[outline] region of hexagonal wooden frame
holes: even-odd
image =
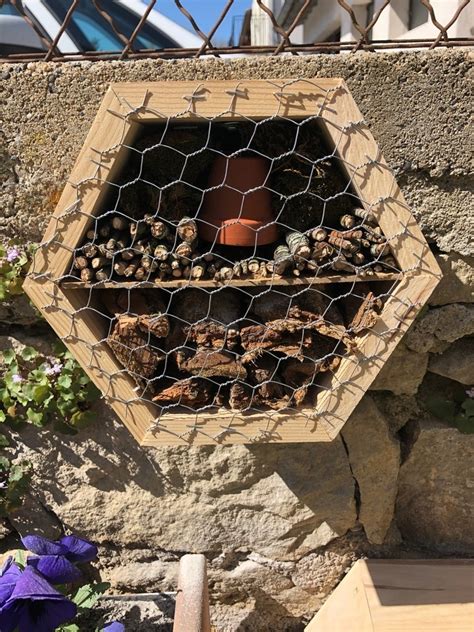
[[[290,442],[330,441],[335,437],[439,281],[440,270],[348,88],[342,79],[316,79],[310,80],[124,83],[112,84],[104,98],[47,230],[24,287],[26,292],[98,387],[103,391],[112,407],[140,444],[148,446],[226,443],[247,443],[255,441]],[[224,412],[189,415],[166,413],[156,422],[152,405],[136,397],[133,380],[126,375],[104,340],[92,311],[84,308],[88,303],[88,290],[64,288],[60,281],[70,268],[73,251],[82,241],[91,219],[100,209],[104,182],[112,181],[126,157],[126,145],[131,146],[140,123],[170,119],[219,118],[223,120],[260,119],[276,115],[299,119],[317,115],[329,143],[333,147],[364,206],[376,213],[379,224],[395,253],[402,272],[374,328],[359,341],[359,358],[344,357],[335,375],[338,386],[321,392],[314,409],[306,409],[300,414],[273,413],[270,418],[268,414]],[[89,211],[76,210],[77,190],[82,185],[82,206]],[[226,424],[232,416],[231,430]]]

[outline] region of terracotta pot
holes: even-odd
[[[220,244],[246,247],[269,244],[277,240],[278,233],[271,207],[271,192],[265,188],[253,189],[264,186],[269,172],[269,162],[262,157],[241,157],[231,158],[219,157],[212,165],[207,188],[218,187],[205,193],[202,211],[199,215],[199,235],[206,241]]]

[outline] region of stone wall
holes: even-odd
[[[0,66],[1,127],[0,132],[0,220],[4,236],[38,241],[110,81],[339,76],[346,80],[439,260],[445,276],[422,316],[418,319],[338,437],[332,444],[141,449],[105,405],[98,405],[96,424],[73,437],[31,427],[22,432],[18,456],[25,456],[35,465],[34,485],[23,508],[9,517],[3,528],[3,550],[12,547],[20,533],[35,531],[54,537],[69,529],[101,544],[101,572],[116,591],[171,590],[175,585],[177,562],[184,551],[204,552],[208,558],[214,621],[217,631],[299,630],[359,556],[408,556],[473,555],[472,511],[474,482],[468,473],[474,450],[474,438],[434,419],[425,408],[431,393],[448,392],[452,381],[473,385],[473,228],[470,135],[469,55],[463,51],[377,54],[170,62],[154,61],[54,64],[38,63]],[[48,336],[24,300],[0,306],[1,333],[21,341],[48,343]],[[129,630],[158,629],[159,609],[148,608],[149,629],[135,608],[128,615]]]

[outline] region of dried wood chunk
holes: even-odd
[[[376,324],[383,305],[382,300],[374,295],[373,292],[368,292],[351,320],[349,328],[354,334],[359,334],[365,330],[372,328]]]
[[[194,354],[187,358],[187,352],[177,352],[176,357],[177,363],[180,370],[201,377],[223,377],[231,379],[245,379],[247,375],[246,369],[241,363],[236,355],[226,351],[219,351],[208,349],[198,349]]]
[[[300,355],[303,353],[303,349],[311,346],[312,340],[310,331],[296,330],[290,332],[285,328],[278,329],[265,325],[253,325],[242,328],[241,333],[241,344],[247,354],[242,361],[247,362],[257,357],[266,349],[271,349],[272,351],[284,353],[290,356]]]
[[[254,384],[260,384],[264,382],[269,381],[275,378],[276,372],[279,364],[277,357],[268,353],[264,353],[259,357],[254,359],[246,365],[249,380]]]
[[[261,406],[267,406],[275,410],[280,410],[287,407],[291,397],[291,389],[289,389],[279,382],[272,381],[263,384],[256,389],[255,399],[255,403]]]
[[[247,385],[240,382],[236,382],[231,385],[229,396],[229,405],[231,409],[236,410],[243,410],[247,409],[251,406],[253,397],[253,389]]]
[[[176,404],[193,408],[198,408],[212,403],[213,394],[215,387],[208,380],[196,378],[188,378],[176,381],[175,383],[154,396],[152,400],[162,406]]]
[[[117,321],[111,334],[108,336],[107,341],[114,354],[121,364],[133,374],[141,378],[151,378],[154,374],[160,361],[164,358],[164,353],[150,345],[149,337],[143,330],[139,323],[139,317],[124,315],[118,315]]]
[[[199,347],[211,347],[217,349],[227,348],[233,350],[239,343],[239,332],[236,325],[228,327],[209,319],[204,320],[184,328],[187,342],[194,343]]]

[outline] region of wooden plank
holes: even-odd
[[[116,83],[111,86],[123,101],[124,109],[138,108],[142,103],[146,103],[148,109],[136,111],[135,119],[141,121],[158,120],[170,117],[198,120],[205,118],[213,118],[217,120],[236,120],[246,117],[256,119],[272,116],[282,116],[290,118],[302,118],[318,114],[332,93],[342,85],[342,80],[337,78],[319,79],[308,80],[281,79],[273,80],[244,80],[173,81],[129,83]],[[236,90],[241,95],[237,97]]]
[[[350,629],[359,632],[445,632],[472,632],[474,617],[474,561],[467,560],[359,560],[339,585],[306,628],[306,632],[345,632]]]
[[[105,282],[85,283],[78,281],[61,281],[61,287],[65,289],[82,289],[86,288],[101,289],[143,289],[152,288],[157,289],[161,288],[204,287],[218,287],[285,286],[345,283],[400,281],[404,276],[397,273],[376,273],[372,276],[364,277],[349,274],[344,276],[343,274],[311,277],[280,277],[260,279],[233,279],[225,281],[203,280],[187,280],[179,279],[155,282],[141,282],[133,281],[127,282],[114,280]]]
[[[222,443],[245,444],[264,442],[280,443],[325,442],[332,440],[323,424],[314,419],[314,409],[310,408],[286,413],[269,410],[245,414],[229,410],[209,411],[182,414],[166,413],[161,417],[159,425],[154,429],[149,429],[142,441],[142,445],[150,446],[190,444],[197,445]]]
[[[368,604],[361,580],[361,562],[357,561],[315,616],[305,628],[305,632],[375,632],[372,623]]]

